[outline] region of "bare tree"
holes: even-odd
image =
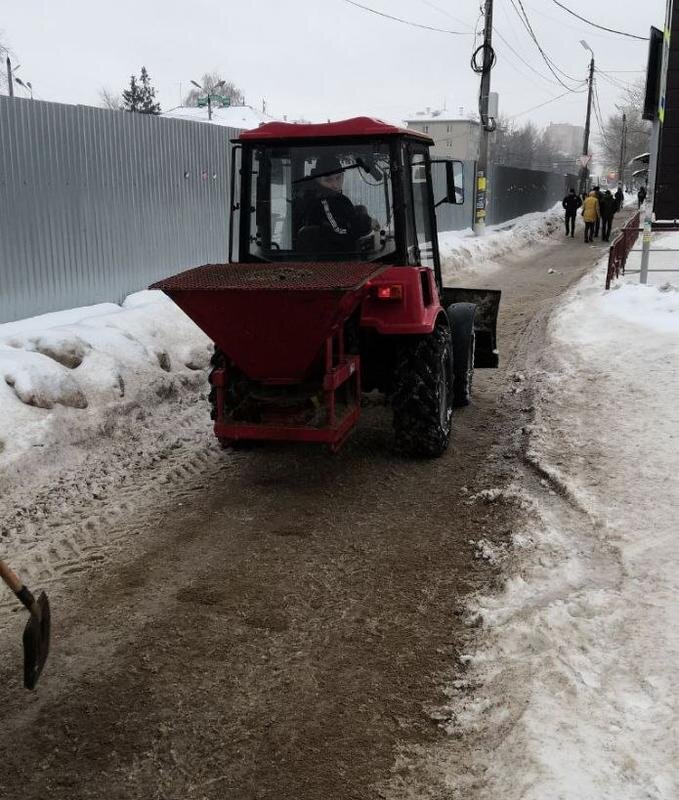
[[[539,131],[535,125],[530,121],[522,125],[518,125],[502,117],[497,120],[497,129],[491,136],[491,158],[493,162],[499,165],[547,171],[555,170],[562,173],[566,164],[563,153],[557,150],[543,131]]]
[[[4,31],[0,30],[0,89],[4,94],[7,90],[6,58],[11,54],[6,43],[6,38]]]
[[[624,137],[625,163],[635,156],[648,151],[650,146],[651,123],[642,119],[642,114],[645,88],[643,81],[639,81],[623,91],[619,102],[616,106],[619,112],[608,117],[603,126],[602,131],[598,138],[598,142],[600,149],[599,161],[604,169],[617,171],[620,157],[621,143],[623,138],[622,115],[626,115],[625,133]]]
[[[99,92],[99,95],[101,106],[110,110],[123,110],[123,105],[121,95],[112,91],[106,87],[102,87]]]
[[[231,81],[226,81],[218,71],[213,72],[204,74],[200,80],[201,86],[212,94],[213,92],[218,95],[227,97],[231,100],[231,105],[245,105],[245,97],[242,91]],[[198,101],[205,93],[197,88],[192,88],[185,97],[183,101],[184,105],[194,107],[198,105]],[[221,81],[225,81],[223,85],[216,88]]]

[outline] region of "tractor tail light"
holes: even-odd
[[[376,287],[375,296],[378,300],[394,300],[399,301],[403,299],[403,286],[400,284],[394,284],[390,285],[381,285]]]

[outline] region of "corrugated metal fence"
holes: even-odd
[[[547,210],[564,197],[571,185],[577,189],[578,183],[578,176],[496,165],[491,165],[489,177],[489,196],[488,219],[489,224],[498,224],[528,213]]]
[[[120,301],[129,293],[146,287],[150,282],[185,268],[227,259],[230,155],[229,139],[238,134],[235,130],[187,121],[21,99],[4,97],[0,97],[0,322],[101,301]]]
[[[158,279],[190,267],[227,260],[229,203],[230,141],[239,131],[195,122],[0,96],[0,323],[55,310],[106,301],[118,301]],[[497,166],[490,173],[489,221],[494,224],[524,213],[547,209],[565,194],[564,176]],[[471,228],[473,215],[474,162],[467,161],[465,166],[465,202],[461,206],[441,205],[437,210],[439,231]],[[383,192],[356,181],[344,187],[354,202],[371,206],[373,192]],[[445,169],[440,163],[433,166],[434,198],[439,200],[445,194]]]

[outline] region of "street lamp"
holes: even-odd
[[[585,193],[588,175],[588,154],[591,114],[593,88],[594,66],[594,53],[584,39],[579,41],[583,48],[591,53],[589,73],[589,86],[585,128],[583,141],[582,162],[582,166],[580,174],[580,181],[579,192],[581,195]]]
[[[32,85],[30,81],[25,82],[20,78],[15,75],[14,78],[15,82],[30,92],[31,99],[33,99],[33,89]]]
[[[225,80],[220,80],[213,86],[211,90],[205,88],[200,84],[193,80],[189,82],[206,94],[207,99],[208,113],[208,117],[211,122],[212,117],[211,102],[212,95],[211,92],[225,84]]]

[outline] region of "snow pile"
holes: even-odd
[[[454,280],[458,271],[473,268],[481,262],[485,262],[486,272],[489,263],[491,267],[493,260],[507,254],[532,245],[538,240],[546,238],[563,225],[563,209],[560,202],[548,211],[530,213],[504,223],[487,227],[484,237],[476,237],[471,229],[457,231],[439,232],[439,245],[444,283],[447,278]]]
[[[457,777],[462,785],[473,773],[482,798],[584,800],[676,800],[679,794],[679,693],[676,688],[676,665],[679,661],[679,538],[675,519],[679,502],[679,405],[679,285],[643,286],[628,278],[610,292],[603,291],[604,262],[573,290],[551,323],[550,372],[537,377],[535,420],[526,457],[542,477],[530,491],[535,505],[528,528],[512,542],[517,565],[500,596],[482,598],[472,612],[484,620],[483,648],[468,658],[468,687],[482,686],[454,702],[449,731],[468,737],[476,754],[475,765]],[[666,238],[666,247],[679,247],[679,236]]]
[[[30,447],[75,440],[79,436],[95,435],[108,410],[133,404],[153,404],[174,393],[182,386],[196,386],[204,382],[212,345],[205,335],[161,292],[143,291],[129,296],[121,306],[111,303],[53,313],[30,319],[0,325],[0,464],[6,464]]]

